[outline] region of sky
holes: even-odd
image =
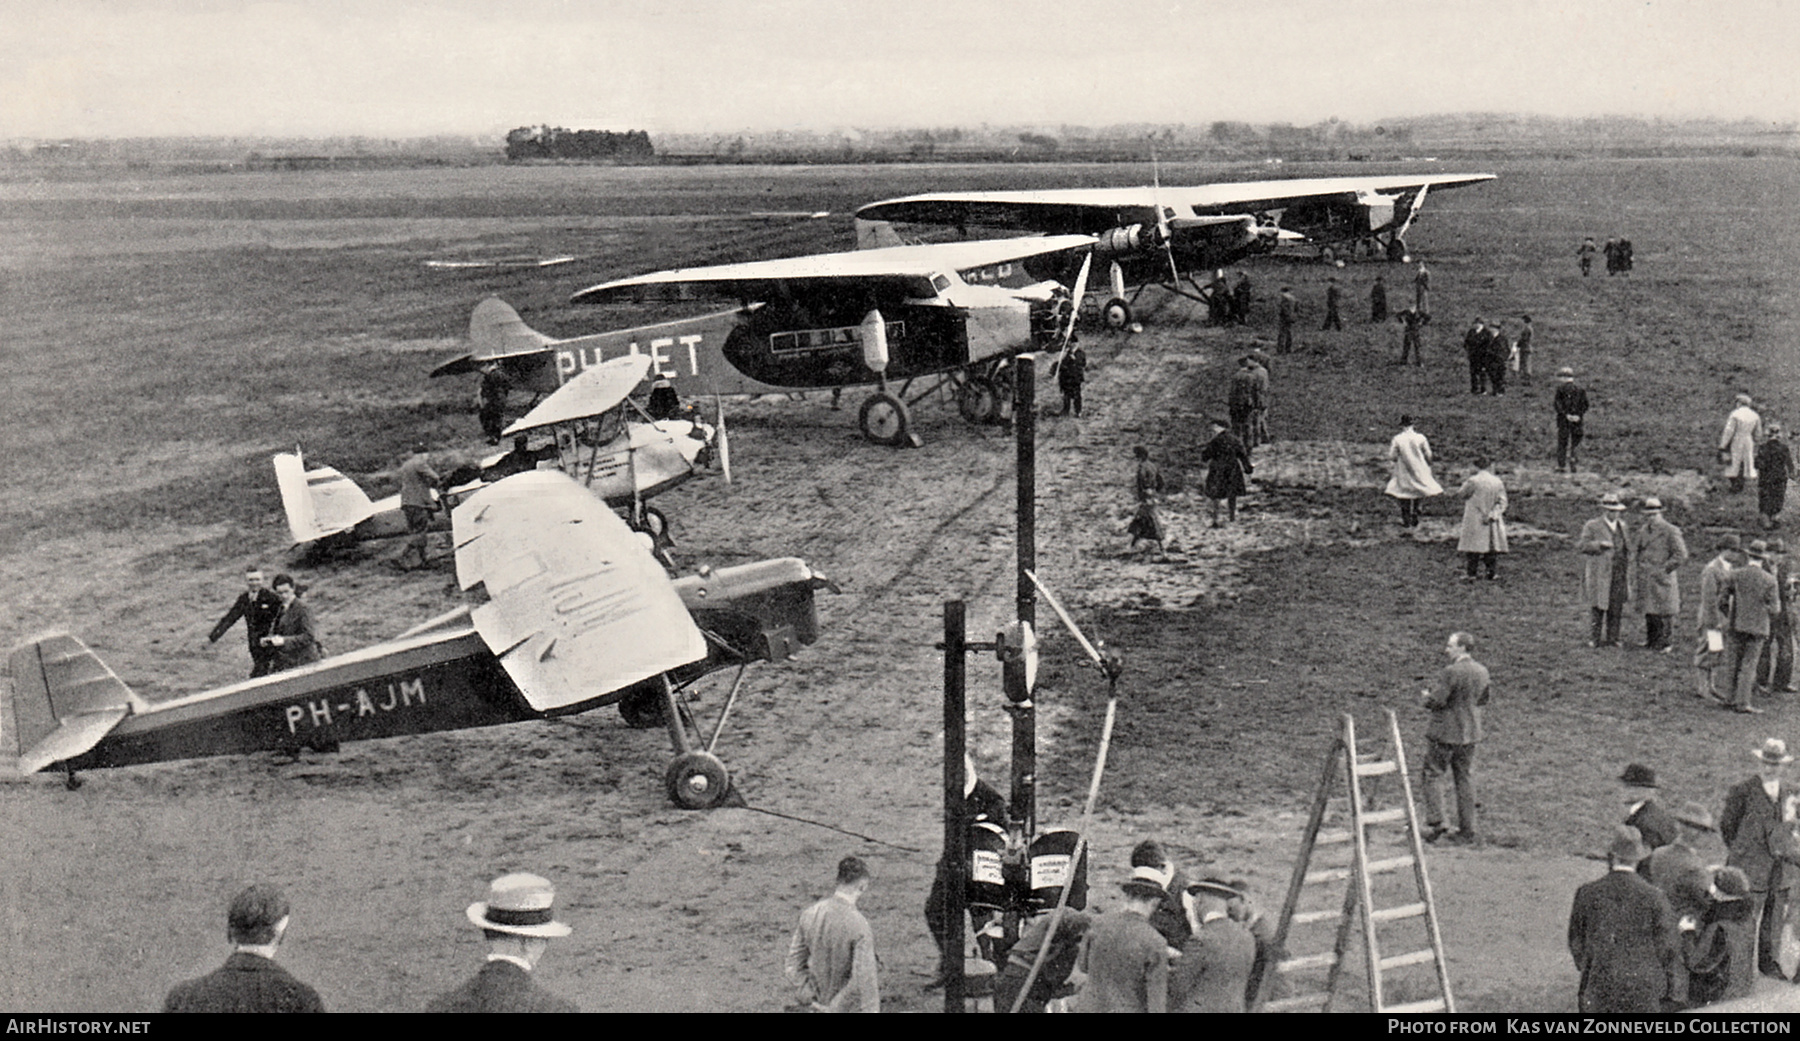
[[[274,136],[492,134],[525,124],[661,132],[1015,125],[1208,124],[1216,120],[1312,124],[1335,117],[1355,124],[1455,111],[1800,121],[1800,2],[1769,0],[1116,0],[1055,5],[1041,0],[960,0],[904,4],[863,0],[0,0],[0,139],[188,135]]]

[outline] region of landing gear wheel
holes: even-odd
[[[1107,301],[1102,310],[1103,319],[1107,327],[1114,331],[1119,331],[1128,327],[1132,321],[1132,312],[1130,306],[1124,299],[1115,297]]]
[[[1402,239],[1396,237],[1388,242],[1386,250],[1388,260],[1405,263],[1410,262],[1411,258],[1407,251],[1407,247]]]
[[[874,443],[891,446],[899,446],[905,443],[910,433],[910,415],[906,405],[900,398],[885,392],[877,392],[866,399],[861,407],[859,415],[859,426],[866,439]]]
[[[958,392],[958,410],[964,420],[971,423],[986,424],[994,422],[999,413],[998,391],[992,381],[978,376],[971,376],[962,385]]]
[[[665,775],[666,789],[672,801],[685,809],[710,809],[720,804],[730,791],[730,776],[723,763],[714,755],[704,752],[688,752],[677,757],[670,765]]]
[[[669,536],[669,523],[666,515],[653,506],[643,506],[640,522],[635,527],[651,536],[656,546],[673,545],[673,541]]]
[[[649,729],[662,726],[664,722],[664,711],[660,692],[654,691],[628,694],[618,703],[619,713],[627,725],[635,729]]]
[[[1320,260],[1325,264],[1330,265],[1338,258],[1334,248],[1328,246],[1321,249],[1320,254]]]

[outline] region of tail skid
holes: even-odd
[[[48,633],[16,647],[7,659],[6,683],[0,686],[0,773],[30,774],[90,751],[125,718],[148,707],[81,640],[63,633]]]

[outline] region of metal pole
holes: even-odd
[[[966,604],[954,599],[944,603],[944,844],[940,873],[943,880],[945,931],[939,974],[944,981],[944,1012],[953,1013],[965,1012],[965,989],[963,943],[966,927],[966,900],[968,867],[966,801],[964,797],[966,738]]]
[[[1036,630],[1036,587],[1029,575],[1037,566],[1035,547],[1035,447],[1036,443],[1035,360],[1031,355],[1020,355],[1016,360],[1016,391],[1015,420],[1017,471],[1016,527],[1017,531],[1016,617]],[[1026,845],[1035,837],[1035,705],[1031,699],[1009,706],[1013,720],[1010,811],[1014,822],[1020,826]]]

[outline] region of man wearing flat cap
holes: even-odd
[[[1624,788],[1624,800],[1630,809],[1624,823],[1637,829],[1647,849],[1653,851],[1676,840],[1680,833],[1680,825],[1675,815],[1662,806],[1658,798],[1659,788],[1654,770],[1642,764],[1633,763],[1626,766],[1618,780]]]
[[[1715,557],[1704,566],[1701,573],[1697,612],[1698,641],[1693,660],[1697,678],[1696,698],[1728,703],[1730,695],[1721,691],[1717,683],[1717,672],[1724,664],[1724,632],[1727,622],[1722,606],[1723,592],[1741,543],[1739,536],[1728,534],[1720,537],[1715,544]]]
[[[1577,890],[1570,913],[1568,947],[1580,973],[1579,1010],[1584,1013],[1657,1013],[1681,1007],[1686,998],[1687,970],[1681,954],[1676,916],[1663,893],[1635,872],[1647,853],[1635,828],[1618,824],[1609,851],[1610,869],[1604,878],[1584,884]]]
[[[1158,867],[1145,865],[1133,868],[1130,878],[1122,886],[1126,902],[1122,910],[1099,915],[1090,929],[1078,963],[1089,979],[1076,998],[1077,1012],[1163,1013],[1169,1011],[1169,948],[1163,936],[1150,925],[1149,917],[1162,901],[1170,875]]]
[[[460,1013],[571,1013],[579,1011],[578,1006],[539,987],[532,979],[532,972],[553,939],[570,935],[571,927],[554,919],[554,889],[549,881],[531,873],[512,873],[493,880],[485,901],[470,904],[465,913],[470,922],[482,929],[489,950],[485,966],[465,984],[432,1000],[426,1007],[427,1012]]]
[[[1751,543],[1746,560],[1734,560],[1732,570],[1722,587],[1722,609],[1726,622],[1726,670],[1732,692],[1731,708],[1741,713],[1759,713],[1764,710],[1751,705],[1761,654],[1773,629],[1773,623],[1781,609],[1777,579],[1766,569],[1767,545],[1759,540]]]
[[[1741,869],[1748,879],[1753,903],[1752,920],[1758,922],[1758,968],[1766,975],[1786,979],[1777,962],[1780,928],[1786,914],[1789,892],[1800,856],[1795,837],[1796,804],[1800,802],[1800,795],[1785,779],[1787,765],[1793,761],[1783,740],[1769,737],[1752,754],[1759,772],[1730,788],[1717,826],[1729,850],[1727,865]]]
[[[1632,600],[1635,587],[1635,555],[1632,537],[1624,522],[1625,505],[1616,493],[1606,493],[1600,500],[1601,515],[1586,522],[1578,536],[1576,548],[1584,557],[1582,596],[1591,613],[1590,647],[1616,647],[1620,645],[1620,628],[1626,605]]]
[[[1673,650],[1673,619],[1680,611],[1678,571],[1688,558],[1689,552],[1681,529],[1665,519],[1661,500],[1656,497],[1647,497],[1640,507],[1644,521],[1633,535],[1636,576],[1636,605],[1645,613],[1646,649],[1667,653]]]
[[[1229,916],[1230,901],[1244,898],[1243,892],[1222,879],[1210,878],[1186,887],[1181,899],[1193,935],[1181,946],[1181,956],[1170,972],[1170,1010],[1180,1012],[1245,1012],[1249,978],[1255,962],[1258,944],[1247,928]]]
[[[268,885],[251,885],[234,898],[228,912],[228,939],[235,949],[222,968],[206,976],[179,984],[169,992],[162,1011],[169,1013],[324,1012],[324,1007],[317,992],[288,973],[273,960],[289,924],[289,905],[280,890]]]

